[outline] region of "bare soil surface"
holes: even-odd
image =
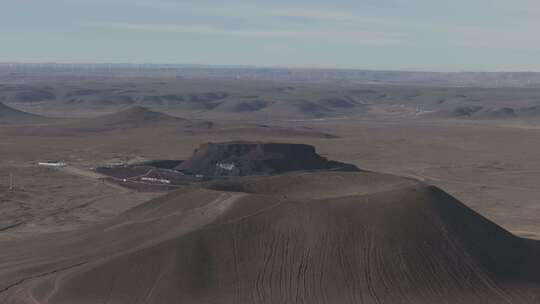
[[[228,192],[189,187],[141,205],[103,224],[74,232],[33,240],[31,246],[21,241],[2,242],[8,249],[1,252],[0,279],[3,283],[0,298],[10,303],[134,303],[138,301],[154,303],[291,303],[352,303],[359,301],[372,303],[533,303],[540,293],[540,265],[537,260],[540,249],[538,242],[518,238],[473,211],[438,188],[412,180],[373,173],[304,173],[242,180],[242,184],[251,192]],[[312,193],[323,182],[327,187]],[[289,185],[284,190],[278,183]]]
[[[91,176],[82,176],[78,173],[66,172],[69,168],[61,170],[29,166],[25,167],[15,167],[9,166],[0,168],[0,183],[4,185],[8,183],[8,172],[13,174],[15,187],[13,191],[5,187],[0,188],[0,240],[23,237],[36,234],[57,231],[71,230],[107,219],[130,208],[157,196],[155,193],[138,193],[121,188],[113,184],[105,183]]]
[[[479,88],[320,83],[127,78],[89,81],[39,79],[34,83],[0,85],[0,99],[10,108],[55,119],[0,124],[0,300],[6,303],[484,303],[537,303],[539,296],[538,248],[534,239],[540,239],[540,157],[540,126],[536,109],[540,94],[538,88]],[[321,156],[379,173],[299,173],[270,177],[249,177],[226,183],[217,182],[194,186],[180,186],[173,193],[139,191],[106,181],[93,170],[99,166],[159,159],[188,159],[201,143],[229,141],[285,142],[314,145]],[[37,161],[64,160],[69,166],[58,169],[37,167]],[[15,190],[8,190],[10,172],[14,176]]]

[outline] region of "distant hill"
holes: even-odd
[[[190,123],[190,121],[182,118],[172,116],[159,112],[151,110],[145,107],[135,106],[121,111],[92,118],[79,120],[78,121],[55,125],[48,129],[40,130],[32,130],[33,133],[44,135],[65,135],[81,133],[101,132],[125,130],[130,129],[153,127],[172,126],[183,126]]]
[[[282,127],[278,126],[231,121],[223,121],[215,122],[211,120],[195,119],[187,119],[169,115],[140,106],[135,106],[121,111],[96,117],[60,122],[44,126],[24,126],[11,130],[14,134],[32,136],[73,136],[104,132],[141,131],[147,129],[176,131],[185,135],[201,136],[212,135],[232,139],[257,136],[257,138],[325,138],[330,139],[337,138],[337,136],[310,128],[302,127]]]
[[[275,125],[243,123],[237,124],[227,124],[222,123],[214,125],[216,127],[212,130],[212,134],[228,136],[236,136],[238,137],[256,135],[260,137],[291,138],[316,138],[335,139],[340,137],[336,135],[307,127],[284,127]]]
[[[456,107],[453,109],[436,111],[423,114],[424,117],[441,118],[464,118],[482,120],[482,119],[495,120],[501,120],[518,118],[527,119],[535,119],[540,117],[539,112],[536,107],[533,106],[516,109],[511,107],[496,107],[486,108],[482,106],[474,105],[465,105]]]
[[[34,114],[28,113],[8,106],[0,102],[0,124],[13,124],[22,123],[26,124],[31,123],[38,123],[43,122],[49,120],[48,118]]]
[[[197,124],[185,119],[168,115],[142,107],[133,107],[114,113],[100,116],[93,118],[82,119],[66,122],[37,127],[31,126],[22,127],[13,131],[20,135],[43,136],[71,136],[80,135],[88,133],[94,133],[124,130],[142,128],[177,127],[196,128],[194,129],[209,128],[212,124],[205,124],[201,121],[197,121]]]
[[[81,126],[98,129],[105,128],[128,128],[167,123],[175,123],[185,121],[185,119],[172,116],[159,112],[153,111],[148,108],[139,106],[135,106],[118,112],[86,120],[80,123]]]

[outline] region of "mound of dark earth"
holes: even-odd
[[[518,238],[481,216],[438,188],[409,179],[367,172],[318,172],[289,174],[269,177],[241,178],[236,181],[236,192],[221,191],[219,185],[191,186],[139,206],[105,223],[82,230],[2,243],[0,254],[0,303],[106,303],[110,304],[155,303],[213,303],[217,304],[280,303],[350,303],[409,304],[537,303],[540,296],[540,252],[537,242]]]
[[[48,118],[41,116],[25,112],[8,106],[0,102],[0,124],[4,124],[27,123],[40,123],[49,120]]]
[[[317,154],[313,146],[301,144],[269,143],[241,142],[228,142],[224,143],[210,143],[201,145],[194,153],[192,157],[175,168],[189,174],[209,176],[239,176],[279,174],[292,171],[325,170],[358,171],[359,169],[353,165],[328,160]]]

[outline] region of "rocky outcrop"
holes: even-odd
[[[238,176],[277,174],[294,171],[330,170],[343,171],[356,171],[360,170],[356,166],[329,160],[317,154],[313,146],[302,144],[272,143],[244,142],[227,142],[223,143],[209,143],[201,145],[194,153],[192,157],[176,168],[190,174],[198,174],[208,176]]]

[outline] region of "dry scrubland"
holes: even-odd
[[[6,128],[0,129],[2,136],[0,155],[2,162],[3,181],[7,181],[8,167],[27,166],[44,159],[60,159],[87,170],[99,164],[112,163],[126,158],[165,159],[186,159],[201,142],[236,140],[260,140],[314,144],[320,153],[329,158],[353,163],[364,169],[414,177],[441,187],[467,204],[510,230],[533,237],[540,233],[540,228],[537,223],[540,215],[537,202],[539,196],[540,168],[537,151],[540,146],[540,130],[501,126],[494,123],[441,123],[399,122],[330,121],[297,123],[325,133],[338,134],[340,138],[325,138],[294,136],[266,136],[259,132],[243,132],[239,135],[227,132],[223,134],[205,131],[194,134],[180,132],[175,128],[144,128],[69,136],[23,136],[3,133]],[[34,178],[43,183],[48,182],[22,170],[15,178]],[[25,187],[24,180],[15,181]],[[66,174],[65,179],[73,179],[71,175]]]
[[[540,139],[536,106],[540,106],[540,89],[473,88],[259,82],[255,81],[133,80],[104,83],[96,81],[56,83],[50,80],[29,84],[2,83],[0,115],[0,247],[5,248],[0,254],[0,299],[8,303],[133,303],[138,302],[295,303],[442,303],[535,303],[539,285],[536,241],[515,238],[488,220],[521,237],[540,239],[540,161],[538,154]],[[251,193],[233,193],[220,190],[219,185],[187,186],[172,194],[135,192],[102,181],[89,172],[97,166],[126,160],[187,159],[201,142],[233,140],[271,141],[312,144],[324,157],[357,165],[361,169],[404,176],[408,178],[368,173],[291,174],[281,177],[249,179]],[[37,160],[65,160],[71,167],[59,170],[35,167]],[[9,172],[15,175],[16,191],[7,191]],[[464,205],[440,191],[439,187],[461,201]]]

